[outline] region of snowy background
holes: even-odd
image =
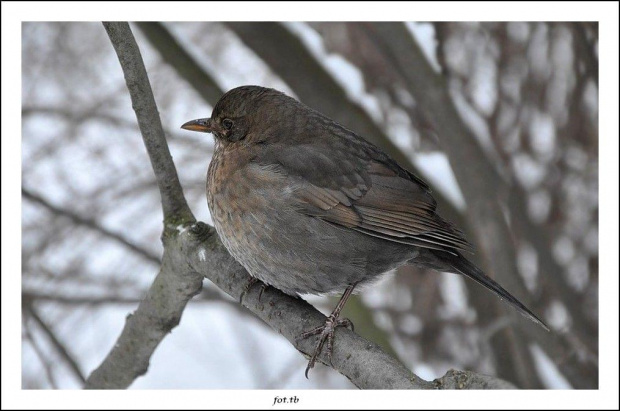
[[[119,63],[100,23],[24,23],[22,27],[22,260],[22,388],[81,388],[83,378],[99,365],[114,344],[124,324],[158,271],[161,254],[162,213],[156,183],[139,131]],[[506,214],[511,222],[519,279],[530,293],[536,309],[559,335],[561,352],[526,333],[516,333],[535,367],[534,386],[544,388],[596,387],[598,383],[598,33],[597,24],[495,23],[460,23],[450,24],[406,23],[411,35],[418,41],[431,65],[446,76],[451,94],[463,121],[507,185]],[[505,310],[493,321],[484,321],[472,304],[472,288],[459,277],[405,267],[362,293],[345,311],[362,335],[380,344],[424,379],[438,378],[451,368],[470,369],[521,383],[505,371],[494,347],[497,331],[521,320]],[[162,342],[151,359],[150,369],[130,388],[354,388],[346,378],[326,367],[317,366],[307,381],[303,374],[306,361],[291,345],[206,280],[203,293],[190,302],[178,327]],[[351,102],[374,121],[452,209],[467,215],[465,199],[424,111],[371,50],[363,24],[327,23],[282,23],[284,27],[338,84]],[[211,115],[212,103],[168,61],[163,58],[138,25],[131,25],[145,63],[173,158],[190,207],[198,219],[211,223],[205,197],[205,174],[213,149],[212,137],[178,129],[186,121]],[[157,28],[168,31],[222,91],[247,83],[273,87],[299,98],[297,87],[242,40],[237,28],[222,23],[165,23]],[[331,312],[335,299],[312,297],[307,299],[325,313]],[[513,207],[521,207],[529,222],[518,221]]]

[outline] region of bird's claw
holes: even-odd
[[[242,303],[243,299],[245,296],[256,283],[261,281],[259,279],[255,277],[251,277],[251,278],[246,285],[243,290],[241,294],[239,299],[239,303]],[[258,302],[260,302],[262,297],[263,293],[268,286],[267,284],[261,282],[261,288],[259,292],[258,298]]]
[[[339,319],[331,314],[326,320],[324,325],[315,328],[299,335],[296,339],[297,341],[302,340],[315,335],[320,334],[320,336],[314,351],[304,372],[307,379],[309,370],[313,368],[326,342],[327,342],[327,356],[329,364],[333,367],[332,361],[334,334],[336,327],[345,327],[353,330],[353,323],[348,319]]]

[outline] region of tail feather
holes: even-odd
[[[485,274],[476,266],[460,254],[457,255],[441,252],[441,260],[448,263],[452,268],[458,272],[482,285],[493,292],[502,300],[504,300],[514,307],[523,315],[541,326],[548,331],[550,331],[549,327],[537,316],[518,300],[496,282]]]

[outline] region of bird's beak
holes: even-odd
[[[187,122],[180,127],[187,130],[201,132],[210,133],[214,131],[214,125],[210,118],[205,118],[201,119],[198,119]]]

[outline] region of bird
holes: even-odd
[[[385,152],[334,120],[278,90],[252,85],[236,87],[222,95],[213,108],[211,117],[189,121],[182,125],[183,129],[214,134],[215,150],[207,172],[207,201],[215,228],[226,249],[248,272],[252,279],[249,285],[259,280],[265,285],[274,287],[291,296],[343,294],[324,325],[302,333],[298,339],[320,336],[305,371],[306,378],[327,342],[327,357],[331,364],[335,328],[344,326],[352,328],[352,322],[339,316],[349,297],[356,291],[380,278],[383,274],[405,264],[460,274],[484,286],[531,320],[549,331],[548,326],[522,303],[465,257],[473,248],[460,230],[438,214],[436,202],[427,183],[401,166]]]

